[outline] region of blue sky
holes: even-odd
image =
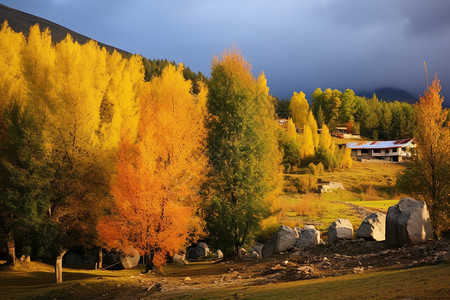
[[[416,97],[424,91],[426,84],[423,61],[427,62],[430,77],[437,73],[443,87],[443,94],[449,101],[450,93],[450,1],[442,0],[421,1],[403,0],[366,0],[324,0],[306,1],[280,0],[276,1],[256,0],[166,0],[162,1],[142,0],[121,1],[117,0],[0,0],[2,4],[42,17],[104,43],[150,58],[165,58],[188,65],[191,69],[209,75],[211,58],[234,45],[239,48],[253,67],[254,75],[264,70],[272,94],[281,97],[290,97],[294,91],[304,91],[309,99],[311,94],[317,87],[338,89],[369,90],[385,86],[405,89]]]

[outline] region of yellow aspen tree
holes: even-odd
[[[69,35],[55,47],[54,84],[52,93],[54,109],[49,109],[51,118],[48,124],[51,147],[50,147],[52,163],[55,173],[55,180],[53,181],[54,197],[51,203],[51,220],[57,224],[62,230],[62,236],[58,241],[60,250],[56,260],[56,282],[62,282],[62,272],[61,265],[62,257],[75,239],[77,244],[87,245],[92,243],[95,239],[96,231],[96,223],[104,208],[105,201],[104,176],[104,162],[99,154],[99,142],[98,131],[100,124],[100,108],[108,82],[108,77],[106,71],[106,51],[99,48],[95,42],[89,42],[83,45],[77,44]]]
[[[352,167],[352,163],[353,161],[351,155],[351,150],[350,148],[346,148],[343,150],[342,167],[346,168],[350,168]]]
[[[291,114],[293,120],[297,127],[298,128],[302,128],[306,124],[308,115],[309,105],[305,97],[305,95],[301,90],[300,93],[298,93],[294,92],[289,106],[289,110]]]
[[[5,107],[13,101],[24,104],[26,88],[23,75],[23,68],[21,64],[21,55],[20,55],[25,43],[25,39],[22,33],[18,33],[12,30],[6,21],[1,25],[0,34],[0,119],[3,118]]]
[[[302,142],[300,150],[302,155],[302,158],[305,158],[314,156],[315,150],[314,152],[314,147],[313,134],[311,128],[308,124],[305,124],[304,127]]]
[[[267,80],[264,72],[261,72],[256,81],[256,95],[261,104],[257,106],[258,110],[257,114],[263,116],[269,117],[265,122],[261,122],[261,125],[256,128],[260,131],[259,135],[265,135],[267,151],[269,154],[260,158],[260,164],[265,166],[265,172],[262,173],[261,180],[267,183],[268,192],[265,196],[264,201],[271,207],[274,201],[281,191],[283,179],[283,175],[281,167],[282,158],[277,141],[278,134],[277,130],[279,125],[274,121],[270,121],[270,117],[270,116],[275,117],[274,101],[275,101],[273,97],[269,95],[269,88],[267,85]],[[299,135],[295,132],[294,136],[298,139]]]
[[[47,134],[49,129],[47,125],[53,124],[51,118],[55,111],[57,104],[57,98],[55,94],[55,74],[54,70],[56,57],[55,48],[52,43],[51,32],[47,29],[41,32],[38,23],[30,28],[25,45],[22,50],[22,62],[24,75],[27,85],[27,94],[30,104],[37,115],[45,116],[47,117],[42,119],[50,118],[44,125],[44,132],[48,138]]]
[[[319,143],[318,128],[317,122],[316,121],[312,112],[312,110],[310,110],[308,114],[307,121],[308,126],[311,128],[313,140],[314,147],[317,148]]]
[[[287,122],[286,128],[288,137],[293,140],[296,140],[297,134],[294,122],[293,123],[292,118],[289,118]]]
[[[331,145],[331,135],[329,131],[328,127],[325,123],[322,127],[321,133],[319,136],[319,146],[321,146],[325,149],[330,149]]]

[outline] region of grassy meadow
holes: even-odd
[[[384,163],[365,163],[354,161],[351,169],[338,169],[333,172],[325,172],[317,175],[309,174],[304,170],[299,170],[298,174],[285,174],[284,183],[284,193],[274,202],[274,208],[278,213],[277,218],[273,217],[265,221],[264,226],[274,228],[282,224],[292,227],[312,224],[322,231],[326,231],[331,223],[338,218],[348,218],[356,230],[369,211],[378,211],[386,213],[389,207],[396,204],[400,198],[405,197],[395,189],[396,176],[406,167],[402,164]],[[344,188],[321,194],[306,192],[304,186],[308,185],[313,188],[327,182],[341,182]]]

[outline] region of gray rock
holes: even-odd
[[[251,258],[254,259],[259,259],[261,257],[257,252],[253,250],[251,253]]]
[[[262,257],[265,258],[272,256],[274,252],[276,241],[276,234],[274,234],[269,241],[268,241],[263,245],[262,250]]]
[[[307,246],[313,245],[317,245],[319,244],[321,240],[320,235],[320,231],[316,230],[314,225],[305,225],[304,229],[297,227],[296,226],[295,230],[298,234],[298,239],[295,246],[298,248],[303,248]]]
[[[362,238],[366,240],[370,240],[381,241],[385,240],[386,224],[386,215],[379,213],[373,213],[366,217],[361,224],[358,229],[356,233],[356,238]]]
[[[278,230],[267,243],[263,245],[262,252],[262,258],[270,257],[271,255],[285,251],[292,247],[294,247],[296,242],[298,238],[298,234],[293,230],[289,227],[282,225],[284,226],[280,226]]]
[[[386,219],[386,241],[388,245],[395,246],[402,246],[406,244],[414,244],[427,241],[432,239],[433,235],[431,223],[426,203],[410,198],[402,198],[396,205],[389,208]]]
[[[199,247],[202,247],[205,251],[205,255],[203,256],[207,256],[209,253],[210,252],[209,247],[206,243],[202,242],[200,242],[196,245]]]
[[[284,226],[280,226],[276,234],[276,240],[275,244],[274,253],[279,253],[287,250],[292,247],[296,244],[298,238],[298,234],[293,230],[289,227],[282,225]]]
[[[264,246],[264,244],[256,242],[255,241],[252,247],[252,250],[256,252],[259,256],[260,257],[262,257],[262,250]]]
[[[352,225],[350,221],[346,219],[336,219],[330,226],[328,230],[328,243],[330,244],[342,239],[352,239],[353,237],[353,229]]]
[[[128,269],[136,267],[139,264],[140,256],[137,250],[133,248],[128,248],[120,254],[120,261],[122,265],[125,269]]]
[[[188,261],[186,259],[186,255],[184,254],[175,254],[172,259],[175,264],[178,264],[183,265],[188,264]]]
[[[207,256],[209,252],[209,248],[207,244],[203,242],[200,242],[196,245],[198,246],[188,248],[187,257],[187,258],[195,260],[197,260],[199,259]]]

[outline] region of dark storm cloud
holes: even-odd
[[[408,20],[407,30],[411,35],[421,37],[428,35],[429,36],[441,36],[449,32],[450,28],[450,1],[443,0],[439,1],[423,1],[419,3],[415,3],[413,2],[406,5],[405,11],[405,15]]]
[[[209,75],[210,58],[235,44],[252,64],[256,75],[264,69],[272,94],[282,97],[290,97],[293,91],[303,90],[309,96],[317,87],[362,90],[386,86],[402,88],[416,96],[422,94],[426,86],[423,64],[424,59],[432,76],[436,72],[441,80],[444,95],[450,88],[450,56],[450,1],[442,0],[422,1],[400,0],[395,1],[325,0],[306,1],[286,0],[277,1],[259,0],[195,0],[191,1],[179,0],[156,1],[144,0],[125,1],[117,0],[80,0],[76,1],[62,0],[0,0],[4,4],[48,19],[105,43],[152,58],[166,58],[184,63],[194,69]]]

